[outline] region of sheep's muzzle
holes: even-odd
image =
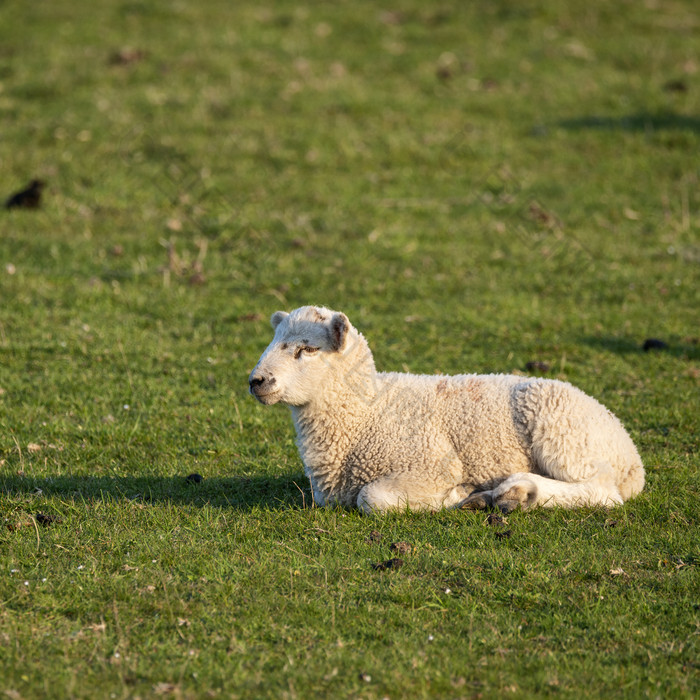
[[[249,389],[251,394],[260,402],[267,405],[272,404],[277,402],[278,391],[275,385],[276,381],[274,377],[265,375],[258,372],[253,372],[249,378]]]

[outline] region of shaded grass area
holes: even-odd
[[[47,181],[41,208],[0,213],[0,691],[15,697],[534,697],[692,697],[698,694],[698,489],[700,273],[698,164],[699,22],[693,3],[416,3],[380,8],[373,3],[175,3],[60,0],[49,5],[6,2],[0,8],[0,184],[6,197],[36,176]],[[476,513],[394,514],[380,519],[313,507],[286,410],[260,408],[246,394],[248,373],[270,337],[269,314],[309,302],[343,310],[370,341],[379,369],[424,372],[521,372],[533,360],[600,399],[624,421],[647,464],[648,486],[638,499],[617,509],[516,513],[496,527]],[[398,540],[414,545],[400,570],[375,571]],[[661,338],[667,347],[643,352],[645,338]]]

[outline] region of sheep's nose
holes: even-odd
[[[251,391],[254,391],[261,388],[265,384],[272,386],[276,381],[274,377],[267,377],[263,375],[257,374],[255,375],[251,375],[249,379],[249,384]]]
[[[249,377],[249,385],[252,390],[260,386],[265,382],[265,377],[258,375]]]

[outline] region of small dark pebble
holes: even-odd
[[[379,531],[373,530],[365,540],[368,543],[376,543],[382,541],[383,535]]]
[[[390,550],[397,553],[402,554],[408,554],[413,550],[413,546],[409,543],[404,541],[398,541],[400,542],[395,542],[390,545]]]
[[[38,179],[34,179],[28,184],[26,188],[15,193],[6,200],[5,205],[7,209],[17,208],[34,209],[39,208],[41,201],[41,197],[42,191],[45,186],[45,182]]]
[[[549,372],[551,368],[549,364],[541,361],[530,361],[526,363],[525,367],[527,371],[531,372],[535,371],[544,373]]]
[[[655,338],[649,338],[644,341],[642,348],[646,353],[650,350],[659,350],[666,349],[669,347],[667,343],[662,340]]]
[[[372,569],[380,571],[397,569],[403,566],[405,562],[399,558],[393,558],[386,561],[376,563],[372,565]]]
[[[491,526],[500,525],[505,525],[507,521],[504,517],[495,513],[492,513],[487,516],[487,524]]]
[[[495,533],[496,538],[500,540],[505,539],[511,537],[512,533],[512,530],[508,529],[510,530],[500,531]]]
[[[45,527],[53,524],[57,524],[63,521],[59,516],[48,514],[38,513],[34,516],[37,523]]]
[[[186,477],[186,481],[190,482],[191,483],[201,483],[203,480],[203,478],[200,474],[196,473],[192,473]]]

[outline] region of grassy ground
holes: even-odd
[[[0,222],[0,692],[12,698],[235,697],[692,697],[698,694],[700,322],[700,18],[693,2],[423,2],[247,3],[74,2],[29,3],[9,0],[0,4],[0,181],[5,197],[35,176],[47,181],[41,209],[2,211]],[[352,511],[312,509],[286,410],[262,408],[247,396],[246,377],[270,338],[269,314],[308,302],[343,309],[368,338],[382,370],[512,372],[537,359],[602,401],[624,420],[648,466],[648,487],[636,500],[616,509],[516,513],[494,528],[478,513],[398,514],[372,520]],[[414,545],[399,571],[373,571],[399,539]],[[640,346],[648,336],[663,339],[668,348],[644,353]]]

